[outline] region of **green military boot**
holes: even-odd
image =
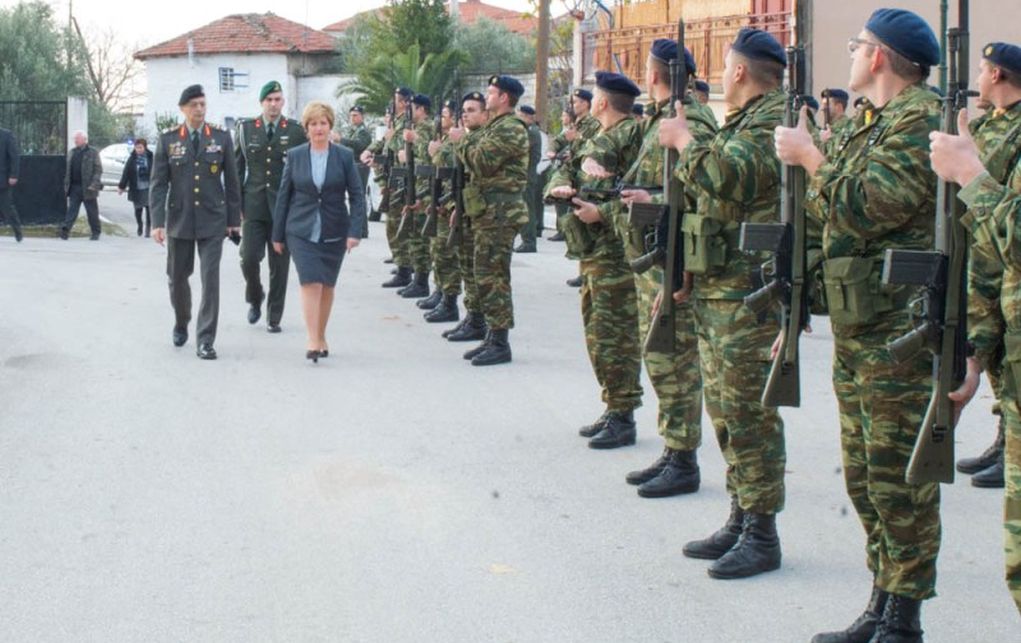
[[[457,295],[444,295],[441,298],[440,304],[425,314],[424,319],[430,323],[457,321],[460,317],[457,302]]]
[[[767,514],[746,512],[741,534],[737,542],[730,550],[711,565],[707,571],[710,576],[717,579],[735,579],[751,577],[762,573],[779,569],[781,562],[781,550],[775,523],[775,514]]]
[[[447,341],[458,342],[484,340],[487,334],[487,326],[484,317],[481,313],[469,312],[466,317],[464,323],[447,336]]]
[[[838,632],[830,632],[817,634],[811,639],[811,643],[869,643],[875,634],[890,594],[874,585],[866,610],[846,629]]]
[[[639,496],[647,498],[655,498],[668,497],[696,492],[700,487],[700,471],[695,450],[689,450],[685,451],[668,449],[671,453],[657,475],[639,486],[637,492]]]
[[[483,351],[477,354],[472,358],[471,363],[474,366],[487,366],[512,362],[512,355],[509,343],[509,332],[507,329],[491,330],[488,344]]]
[[[421,271],[415,273],[412,283],[397,292],[401,297],[410,299],[413,298],[417,299],[429,296],[430,292],[429,281],[429,271]]]
[[[444,294],[437,288],[427,297],[419,300],[415,302],[417,307],[424,310],[433,310],[439,305]]]
[[[923,643],[923,632],[920,625],[920,613],[921,601],[896,594],[889,594],[883,613],[875,634],[870,643]]]
[[[705,539],[688,542],[683,548],[682,552],[686,557],[699,559],[716,560],[720,558],[734,547],[741,535],[742,531],[745,513],[740,506],[736,497],[732,497],[731,512],[724,526]]]
[[[382,284],[382,287],[387,288],[401,288],[405,287],[411,283],[412,271],[410,267],[399,267],[393,278]]]

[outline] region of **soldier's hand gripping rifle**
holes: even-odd
[[[414,207],[418,199],[418,195],[415,184],[416,179],[415,168],[415,155],[414,144],[406,140],[404,141],[405,163],[404,167],[396,168],[393,171],[398,178],[403,180],[403,193],[404,201],[401,218],[396,235],[398,239],[405,239],[413,229],[414,213]],[[405,130],[414,129],[413,116],[413,102],[408,98],[405,109]]]
[[[781,319],[780,344],[762,394],[761,402],[764,407],[800,406],[799,337],[810,321],[809,291],[806,285],[807,260],[804,200],[806,180],[805,168],[784,164],[781,170],[781,223],[742,223],[739,248],[746,252],[773,252],[773,257],[761,268],[764,286],[744,299],[744,304],[756,315],[762,314],[776,302],[780,305]],[[796,45],[787,47],[787,94],[782,125],[789,128],[796,127],[799,112],[804,104],[806,84],[805,47],[799,40]]]
[[[573,141],[568,141],[564,148],[559,151],[554,157],[552,161],[553,171],[566,164],[570,163],[572,159],[572,153]],[[573,91],[569,93],[566,101],[564,111],[568,118],[568,128],[574,128],[577,121],[577,116],[573,106]]]
[[[671,353],[675,350],[676,326],[675,303],[672,294],[681,287],[684,272],[683,253],[679,251],[679,238],[685,206],[683,188],[674,171],[680,154],[674,147],[664,149],[663,182],[665,206],[653,206],[660,210],[658,227],[666,230],[662,238],[656,238],[657,246],[650,254],[655,256],[662,255],[664,265],[660,303],[653,316],[644,346],[646,351]],[[670,62],[671,95],[669,105],[671,119],[677,116],[676,104],[687,94],[688,73],[684,64],[685,40],[685,25],[682,18],[678,23],[678,57]],[[649,204],[633,204],[631,210],[632,218],[636,210],[648,210]]]
[[[551,195],[544,197],[543,202],[547,205],[562,205],[574,208],[573,199],[577,198],[584,201],[598,204],[607,203],[621,198],[621,192],[640,190],[653,194],[658,194],[663,191],[661,186],[643,186],[628,184],[619,181],[611,188],[581,187],[576,194],[569,197],[559,197]]]
[[[437,220],[440,203],[443,194],[442,190],[443,182],[449,179],[452,174],[451,168],[434,165],[430,163],[429,165],[419,164],[416,168],[416,177],[428,179],[428,194],[430,201],[426,214],[426,219],[420,234],[426,238],[434,238],[437,234],[438,220]],[[442,116],[443,106],[441,102],[433,101],[438,105],[435,120],[434,142],[439,143],[442,139]]]
[[[940,180],[937,185],[936,225],[933,251],[886,250],[882,280],[884,284],[922,286],[922,293],[910,305],[916,328],[888,346],[892,358],[899,364],[909,360],[924,349],[932,353],[933,391],[906,473],[907,483],[952,482],[954,478],[954,404],[947,396],[963,382],[966,372],[967,347],[966,342],[966,264],[967,234],[958,220],[965,207],[957,198],[958,186],[948,181]],[[955,134],[958,113],[967,106],[967,98],[976,94],[967,90],[969,65],[968,1],[960,0],[959,5],[959,27],[947,30],[948,81],[943,104],[941,132]]]

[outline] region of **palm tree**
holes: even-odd
[[[367,70],[353,81],[342,84],[337,91],[337,96],[356,94],[360,96],[357,102],[371,112],[382,113],[390,102],[396,87],[406,87],[417,93],[434,97],[445,96],[452,90],[457,70],[466,63],[467,57],[461,50],[453,49],[438,53],[430,53],[421,59],[419,44],[414,44],[402,52],[380,54],[371,64]]]

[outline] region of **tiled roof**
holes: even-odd
[[[458,3],[459,16],[462,23],[469,25],[474,24],[478,19],[483,17],[506,26],[510,31],[526,36],[531,34],[537,27],[538,23],[537,19],[519,12],[498,7],[484,3],[479,0],[466,0]],[[379,8],[357,14],[348,18],[324,27],[323,31],[334,33],[344,32],[358,16],[369,14],[380,16],[386,8]],[[446,6],[449,13],[449,1]]]
[[[328,34],[270,13],[262,14],[240,14],[230,15],[162,43],[136,52],[134,57],[141,59],[157,57],[188,55],[188,40],[192,41],[195,54],[238,53],[328,53],[335,50],[336,40]]]

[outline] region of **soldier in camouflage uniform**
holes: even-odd
[[[822,110],[829,110],[829,119],[828,128],[824,128],[819,135],[820,139],[824,144],[829,142],[833,137],[839,138],[845,128],[852,125],[851,119],[847,116],[846,111],[848,106],[849,96],[845,90],[837,88],[829,88],[822,91]]]
[[[349,125],[340,132],[340,144],[345,146],[352,150],[355,159],[359,159],[365,150],[372,145],[372,135],[364,121],[364,107],[356,105],[349,110]],[[355,163],[362,183],[368,193],[370,167],[362,163]],[[363,228],[363,238],[368,237],[368,225]]]
[[[514,324],[510,268],[513,240],[518,231],[529,219],[524,193],[527,182],[528,152],[527,126],[514,115],[514,108],[524,89],[520,82],[510,76],[492,76],[487,89],[486,106],[490,119],[471,146],[458,145],[455,152],[472,176],[471,189],[465,191],[465,200],[474,239],[474,269],[478,300],[488,327],[488,335],[479,346],[467,352],[464,357],[477,367],[509,362],[512,358],[508,335]],[[452,131],[450,136],[457,144],[461,133]]]
[[[553,139],[552,148],[546,156],[554,162],[554,166],[574,163],[584,142],[599,132],[600,124],[590,115],[592,95],[590,91],[580,88],[573,91],[570,99],[571,103],[571,113],[565,112],[565,119],[564,126],[560,133]],[[570,216],[569,209],[565,206],[558,206],[556,210],[557,216],[557,233],[549,240],[556,241],[565,241],[561,228],[561,221],[563,217]],[[568,285],[581,286],[580,280],[575,284],[573,279]]]
[[[426,322],[434,323],[456,321],[460,318],[457,299],[461,291],[461,273],[456,249],[448,246],[448,237],[450,232],[449,215],[450,208],[439,206],[437,210],[437,224],[436,235],[430,241],[430,252],[436,285],[436,292],[440,294],[440,300],[424,314]],[[456,113],[456,105],[454,101],[449,101],[443,105],[441,113],[441,126],[442,136],[428,144],[428,154],[433,166],[437,168],[449,168],[452,172],[455,161],[453,145],[449,138],[449,131],[453,126]],[[444,189],[450,186],[449,180],[442,182]],[[427,308],[426,304],[419,307]]]
[[[475,251],[473,221],[485,215],[485,203],[477,197],[479,190],[477,180],[465,165],[465,183],[462,196],[464,209],[459,226],[458,243],[456,250],[463,286],[466,315],[458,325],[442,334],[449,341],[458,342],[483,340],[487,335],[487,328],[475,278]],[[480,92],[471,92],[462,98],[462,123],[456,124],[447,134],[455,156],[471,153],[489,119],[489,113],[486,109],[486,97]]]
[[[409,213],[401,215],[407,219],[400,227],[401,239],[406,245],[411,259],[414,276],[412,283],[396,291],[402,298],[417,299],[429,296],[429,277],[431,262],[429,251],[429,240],[420,233],[425,221],[424,205],[417,195],[427,194],[429,184],[427,178],[415,178],[411,187],[416,193],[415,205]],[[430,117],[431,101],[429,97],[419,94],[412,97],[412,126],[405,129],[402,134],[402,140],[413,145],[416,163],[428,163],[428,145],[434,136],[434,126]],[[398,159],[402,165],[406,165],[405,151],[402,146],[398,153]]]
[[[527,105],[521,105],[518,109],[518,116],[528,126],[529,148],[528,181],[526,192],[526,199],[529,210],[529,222],[521,231],[521,243],[514,248],[514,252],[525,253],[533,253],[537,251],[536,244],[542,225],[543,210],[541,178],[536,169],[542,157],[542,135],[536,120],[536,115],[534,107]]]
[[[636,432],[633,410],[641,405],[642,389],[640,383],[641,347],[638,335],[637,297],[633,274],[625,259],[623,243],[609,222],[604,222],[595,204],[576,198],[575,219],[563,222],[568,258],[579,260],[582,279],[581,306],[587,350],[606,406],[602,430],[589,441],[589,447],[603,449],[635,444]],[[593,115],[601,124],[601,130],[581,147],[579,160],[599,165],[599,176],[592,176],[583,169],[574,174],[571,165],[563,165],[551,177],[547,190],[548,194],[560,198],[572,197],[582,187],[611,188],[617,178],[630,169],[637,157],[641,143],[641,129],[632,116],[631,107],[641,90],[624,75],[596,71],[596,89],[593,101]]]
[[[976,351],[968,363],[968,375],[961,389],[950,395],[960,404],[966,404],[976,392],[981,369],[995,370],[1000,361],[1004,367],[1001,406],[1006,424],[1006,484],[1004,518],[1006,573],[1007,586],[1021,612],[1021,413],[1018,408],[1021,397],[1021,276],[1021,246],[1016,242],[1021,210],[1021,47],[1003,43],[991,43],[985,47],[977,81],[981,100],[991,101],[995,111],[972,129],[978,136],[936,134],[932,135],[931,156],[933,167],[943,178],[963,186],[958,195],[969,207],[962,220],[973,234],[972,255],[969,281],[968,339]],[[958,130],[963,131],[967,116],[963,111]]]
[[[914,329],[908,305],[916,290],[905,286],[878,288],[886,248],[929,250],[933,244],[936,179],[927,157],[929,134],[940,126],[940,99],[924,85],[931,67],[939,61],[940,48],[932,29],[916,13],[895,9],[880,9],[872,14],[861,33],[848,44],[851,55],[850,88],[866,97],[854,122],[829,149],[829,158],[814,145],[806,126],[776,129],[776,150],[782,162],[804,167],[810,177],[805,200],[807,216],[822,226],[824,285],[835,343],[833,379],[840,415],[843,466],[848,494],[865,529],[867,562],[875,581],[866,611],[845,631],[817,635],[816,643],[852,640],[921,641],[920,602],[935,595],[936,563],[940,543],[939,486],[934,482],[912,484],[905,481],[906,469],[931,396],[932,356],[927,350],[901,364],[894,361],[886,345]]]
[[[765,223],[778,221],[780,165],[771,148],[773,133],[782,120],[785,98],[780,88],[786,63],[785,51],[772,35],[756,29],[741,30],[726,57],[723,75],[724,99],[729,109],[725,123],[710,141],[695,142],[683,114],[660,125],[660,142],[681,152],[676,175],[698,196],[697,210],[685,213],[682,225],[685,270],[694,278],[691,290],[706,406],[727,465],[727,490],[731,498],[731,514],[723,528],[705,539],[688,543],[682,552],[688,557],[714,560],[707,573],[714,578],[729,579],[747,577],[779,568],[782,556],[774,518],[783,508],[785,451],[783,423],[775,408],[766,408],[759,402],[770,368],[770,348],[777,332],[775,319],[755,316],[743,303],[744,297],[757,290],[756,269],[765,257],[743,254],[739,247],[740,225],[745,222]],[[675,295],[675,300],[690,296],[687,289]]]
[[[278,255],[271,247],[272,218],[287,151],[307,141],[301,123],[282,117],[284,101],[281,85],[275,81],[270,81],[261,88],[260,95],[262,114],[255,118],[242,120],[237,124],[235,156],[243,193],[243,216],[240,253],[241,267],[246,283],[245,299],[249,305],[248,322],[253,325],[260,319],[262,302],[266,297],[260,278],[260,263],[268,251],[270,284],[267,309],[269,333],[279,332],[285,301],[290,259],[288,251]]]

